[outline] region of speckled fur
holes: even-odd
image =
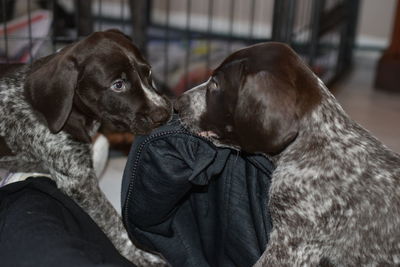
[[[57,134],[52,134],[45,124],[38,119],[31,107],[25,100],[23,93],[24,80],[29,67],[25,66],[15,73],[0,80],[0,136],[4,138],[6,142],[16,156],[0,158],[0,167],[14,171],[39,171],[49,173],[63,191],[71,197],[85,210],[110,238],[117,249],[127,258],[139,266],[165,266],[164,261],[157,256],[148,253],[135,247],[129,239],[120,217],[99,188],[97,178],[92,167],[91,150],[90,145],[75,141],[66,133],[62,131]]]
[[[255,266],[400,266],[400,155],[389,149],[347,115],[326,87],[288,46],[280,43],[267,42],[245,48],[227,57],[211,75],[215,85],[209,83],[188,91],[177,100],[175,106],[187,128],[198,133],[213,131],[217,143],[233,144],[248,152],[261,152],[271,157],[277,167],[272,176],[268,206],[273,222],[273,227],[267,248]]]
[[[301,119],[299,137],[275,158],[277,168],[273,174],[269,206],[273,221],[274,229],[270,236],[270,243],[256,266],[400,266],[400,156],[389,149],[367,131],[347,116],[335,99],[319,79],[318,81],[322,97],[321,103]]]

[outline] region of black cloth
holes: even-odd
[[[186,131],[175,119],[169,124],[153,131],[150,135],[137,137],[131,149],[123,176],[122,197],[122,211],[124,223],[130,235],[147,248],[161,253],[174,266],[252,266],[265,250],[272,225],[267,206],[270,177],[274,167],[268,159],[261,155],[249,155],[227,148],[217,147],[207,140]]]
[[[0,188],[0,266],[28,266],[59,267],[100,266],[104,267],[121,266],[135,266],[120,255],[106,236],[94,222],[75,202],[58,190],[54,182],[47,178],[29,178],[24,181],[10,184]]]

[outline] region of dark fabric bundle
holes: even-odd
[[[71,199],[60,191],[52,180],[44,177],[34,177],[20,182],[12,183],[0,188],[0,266],[31,266],[86,267],[95,266],[100,267],[135,266],[119,254],[111,242],[91,218]]]
[[[171,123],[156,130],[149,135],[136,138],[130,152],[123,179],[122,194],[122,212],[125,225],[132,238],[149,249],[159,252],[174,266],[252,266],[265,250],[272,226],[267,206],[270,177],[273,167],[272,163],[263,155],[247,155],[229,148],[217,147],[204,138],[191,134],[182,127],[175,118]]]

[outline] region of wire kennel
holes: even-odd
[[[160,86],[177,95],[194,85],[203,81],[208,75],[211,69],[220,63],[222,59],[235,50],[254,43],[268,41],[279,41],[287,43],[292,46],[324,81],[329,83],[340,77],[351,64],[352,54],[357,23],[359,4],[359,0],[346,1],[342,0],[209,0],[199,1],[185,0],[17,0],[0,0],[0,58],[1,68],[5,68],[7,64],[18,62],[30,62],[34,59],[54,52],[68,43],[73,42],[95,31],[111,28],[118,28],[133,38],[135,42],[145,54],[154,69],[155,78]]]

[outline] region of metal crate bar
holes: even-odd
[[[7,24],[6,1],[4,0],[2,2],[2,20],[4,24],[3,25],[4,37],[5,47],[6,61],[7,65],[9,63],[8,54],[8,37]]]
[[[3,35],[0,39],[2,52],[1,59],[4,64],[19,59],[11,58],[12,42],[26,42],[29,56],[29,62],[35,59],[33,46],[39,42],[43,42],[43,50],[48,46],[48,53],[52,53],[67,44],[83,38],[95,30],[104,30],[110,28],[119,28],[132,37],[135,43],[149,59],[154,48],[161,55],[163,65],[157,72],[161,73],[156,76],[160,85],[171,87],[176,58],[171,52],[182,49],[183,56],[178,65],[182,68],[185,87],[189,87],[189,76],[193,66],[202,60],[205,69],[209,70],[214,67],[216,58],[221,58],[222,52],[226,55],[243,46],[266,41],[278,41],[288,43],[298,52],[317,74],[330,73],[329,77],[322,76],[326,82],[334,79],[344,72],[351,62],[352,52],[356,31],[356,25],[358,16],[359,0],[346,1],[342,0],[251,0],[247,1],[223,0],[194,1],[190,0],[104,0],[68,1],[46,0],[40,1],[41,8],[49,11],[53,18],[48,36],[36,36],[30,22],[24,36],[11,34],[8,29],[10,21],[7,6],[17,2],[6,0],[0,0],[1,14],[4,21],[2,27]],[[40,2],[25,0],[27,20],[32,20],[33,5]],[[204,50],[200,57],[195,51],[204,44]],[[152,17],[156,11],[164,18],[156,20]],[[181,22],[175,18],[177,14],[183,18]],[[110,12],[111,3],[115,10]]]

